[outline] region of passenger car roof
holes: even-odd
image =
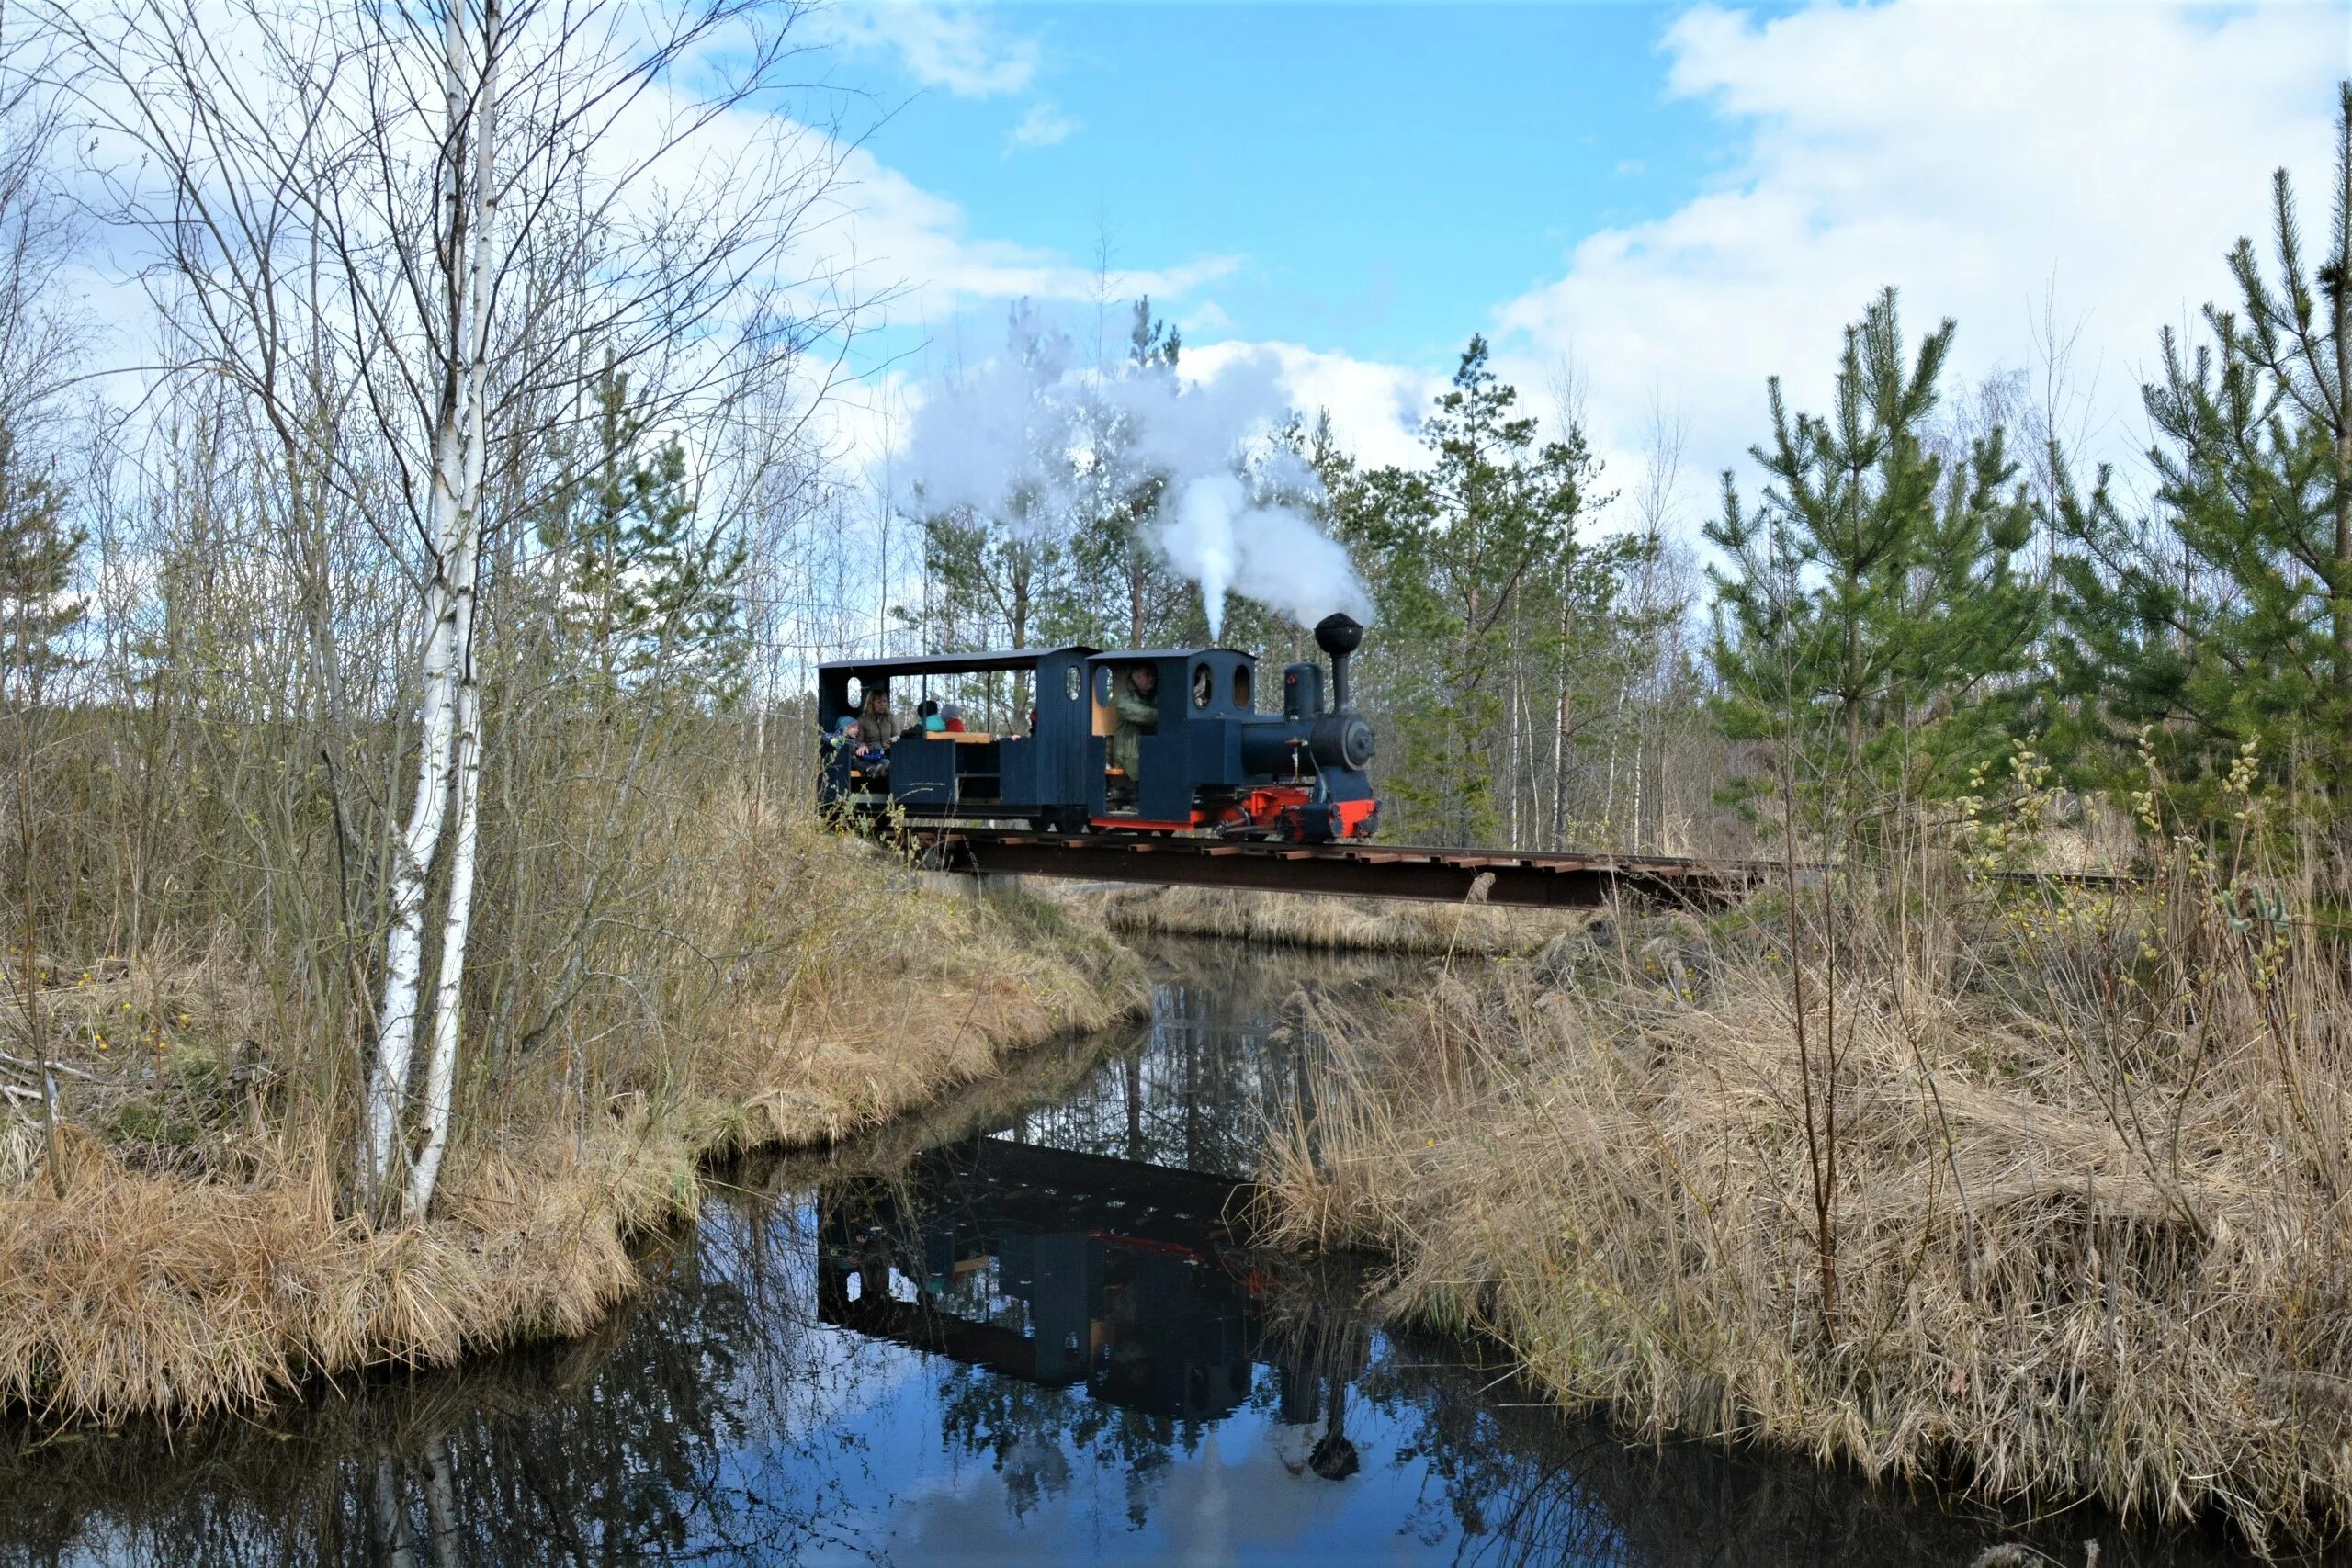
[[[1035,669],[1045,659],[1058,655],[1091,657],[1096,650],[1084,645],[1066,645],[1055,648],[993,650],[976,652],[837,660],[820,664],[820,674],[838,673],[877,676],[972,673]]]
[[[1132,662],[1159,660],[1180,660],[1195,658],[1206,654],[1223,654],[1253,660],[1256,656],[1242,650],[1221,647],[1129,650],[1106,650],[1091,653],[1090,662]]]

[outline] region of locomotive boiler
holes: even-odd
[[[1328,696],[1323,665],[1307,660],[1283,667],[1279,707],[1261,712],[1256,657],[1225,647],[1107,651],[1080,647],[831,661],[820,667],[817,714],[822,750],[819,802],[832,814],[871,820],[895,810],[912,819],[1023,823],[1041,829],[1103,833],[1192,833],[1313,842],[1368,839],[1376,829],[1379,807],[1367,773],[1376,750],[1373,727],[1350,703],[1350,662],[1364,629],[1342,613],[1317,624],[1314,639],[1330,661]],[[853,733],[872,693],[887,693],[899,724],[923,694],[967,694],[989,677],[1010,673],[1028,690],[1032,705],[1014,733],[907,729],[888,738]]]

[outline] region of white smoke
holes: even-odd
[[[1072,348],[1067,338],[1039,327],[1023,312],[1015,312],[1008,353],[933,386],[914,416],[908,450],[910,477],[926,512],[967,510],[1019,535],[1032,532],[1068,513],[1074,499],[1070,447],[1082,430],[1082,385],[1071,373]]]
[[[924,510],[967,509],[1012,535],[1029,537],[1069,525],[1091,507],[1158,477],[1159,502],[1148,536],[1167,564],[1200,587],[1211,637],[1220,637],[1227,592],[1252,599],[1307,626],[1337,610],[1368,620],[1372,601],[1345,550],[1299,508],[1322,494],[1311,468],[1271,440],[1287,412],[1272,355],[1238,356],[1208,379],[1188,384],[1163,368],[1127,366],[1110,375],[1073,367],[1069,342],[1016,310],[1007,354],[936,389],[916,415],[907,455]]]
[[[1204,474],[1184,482],[1173,508],[1163,508],[1156,540],[1170,565],[1201,586],[1212,640],[1221,637],[1224,599],[1227,591],[1256,601],[1307,627],[1331,613],[1343,611],[1363,622],[1369,617],[1371,602],[1342,546],[1321,532],[1311,520],[1287,506],[1253,502],[1240,479],[1229,472]]]

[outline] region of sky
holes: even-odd
[[[1476,332],[1538,414],[1575,407],[1619,488],[1631,490],[1661,426],[1683,435],[1676,509],[1687,531],[1715,503],[1716,474],[1768,434],[1765,379],[1779,373],[1800,407],[1826,396],[1840,331],[1882,287],[1897,287],[1913,332],[1957,318],[1959,381],[2022,370],[2075,448],[2128,466],[2146,440],[2137,396],[2165,324],[2193,328],[2199,305],[2225,291],[2222,254],[2240,233],[2263,234],[2271,171],[2291,169],[2314,240],[2326,224],[2335,83],[2352,73],[2352,0],[2248,7],[2013,3],[1778,6],[1587,5],[925,5],[908,0],[842,0],[808,19],[841,126],[860,141],[839,197],[862,290],[889,299],[867,317],[842,418],[869,457],[893,447],[931,378],[1000,351],[1011,304],[1029,299],[1091,350],[1099,333],[1114,352],[1136,293],[1182,330],[1197,375],[1253,356],[1272,363],[1296,407],[1326,410],[1367,460],[1411,461],[1414,423]]]

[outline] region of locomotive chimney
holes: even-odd
[[[1333,712],[1345,712],[1349,706],[1349,660],[1361,643],[1363,632],[1362,625],[1343,613],[1335,613],[1320,621],[1313,630],[1318,647],[1330,657],[1332,665]]]

